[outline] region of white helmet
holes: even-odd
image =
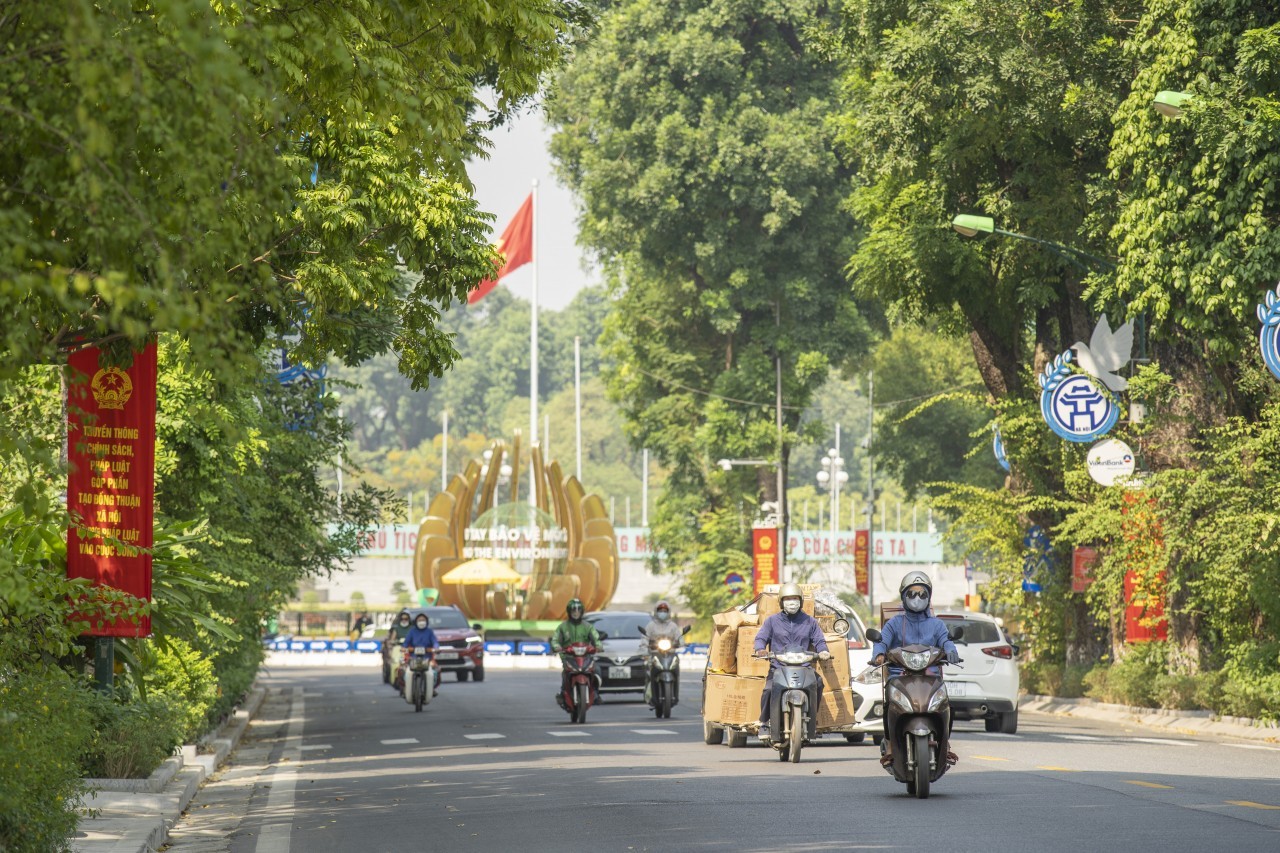
[[[919,613],[927,610],[931,599],[932,585],[929,576],[923,571],[913,570],[904,575],[900,583],[900,597],[905,608],[909,611]],[[915,594],[908,596],[908,588],[923,587],[923,595]]]

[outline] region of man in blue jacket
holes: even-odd
[[[884,665],[886,652],[891,649],[916,644],[943,648],[948,663],[957,663],[959,659],[958,652],[944,622],[931,614],[930,607],[932,586],[929,576],[924,571],[910,571],[900,581],[900,595],[905,611],[890,618],[881,629],[882,638],[874,644],[872,649],[873,665]],[[890,740],[886,735],[883,741],[884,747],[881,762],[885,766],[893,761]],[[948,759],[955,764],[955,753],[948,752]]]
[[[760,627],[753,644],[755,656],[759,657],[765,652],[766,646],[775,654],[791,650],[807,651],[811,648],[819,653],[820,659],[827,660],[831,658],[825,639],[816,619],[802,610],[803,597],[799,585],[792,583],[782,584],[779,595],[782,611],[769,616]],[[771,662],[767,688],[762,693],[758,737],[767,743],[771,739],[768,726],[773,693],[779,688],[772,680],[774,665]],[[818,681],[818,695],[820,703],[823,686],[820,675]]]

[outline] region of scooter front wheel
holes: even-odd
[[[787,756],[790,763],[799,763],[804,740],[804,720],[800,707],[793,707],[791,713],[789,739]]]
[[[914,796],[919,799],[925,799],[929,798],[930,776],[930,757],[929,736],[925,734],[908,735],[912,739],[915,766],[913,772]]]
[[[426,697],[426,678],[420,673],[414,673],[412,687],[415,712],[421,712],[424,706]]]
[[[587,684],[578,684],[575,688],[575,692],[574,696],[577,715],[576,723],[585,723],[588,708],[590,704],[590,696]]]
[[[672,700],[671,685],[664,682],[661,686],[660,698],[657,709],[659,713],[659,718],[670,718],[671,714]]]

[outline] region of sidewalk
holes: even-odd
[[[1084,718],[1124,724],[1133,724],[1189,736],[1216,736],[1240,738],[1269,743],[1280,743],[1280,727],[1276,724],[1240,717],[1219,717],[1208,711],[1172,710],[1145,708],[1103,703],[1086,698],[1072,699],[1034,695],[1024,695],[1019,703],[1020,710],[1064,716]]]
[[[196,755],[193,747],[184,747],[184,753],[166,760],[147,780],[88,780],[98,791],[85,799],[83,810],[97,809],[100,813],[95,817],[84,816],[79,823],[77,837],[72,839],[72,848],[79,853],[153,853],[166,843],[169,832],[193,798],[203,782],[223,763],[242,738],[251,718],[258,710],[266,694],[265,688],[254,687],[242,708],[234,712],[208,743],[214,752]]]

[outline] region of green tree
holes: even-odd
[[[803,411],[833,364],[861,345],[866,328],[843,282],[838,259],[853,249],[840,235],[850,232],[831,187],[848,179],[848,169],[834,153],[827,123],[838,77],[838,66],[804,44],[803,29],[832,18],[827,5],[806,0],[760,4],[743,0],[637,0],[610,5],[601,15],[598,28],[556,82],[548,109],[556,130],[552,145],[561,173],[582,200],[582,241],[600,255],[612,283],[614,303],[605,327],[610,357],[617,360],[609,380],[635,446],[650,447],[669,472],[653,534],[674,567],[700,566],[683,591],[694,606],[707,612],[724,600],[723,572],[743,568],[749,542],[738,526],[739,501],[745,498],[752,507],[777,495],[772,470],[720,473],[713,464],[720,456],[773,458],[784,465]],[[772,413],[776,355],[782,359],[787,433],[781,455]]]

